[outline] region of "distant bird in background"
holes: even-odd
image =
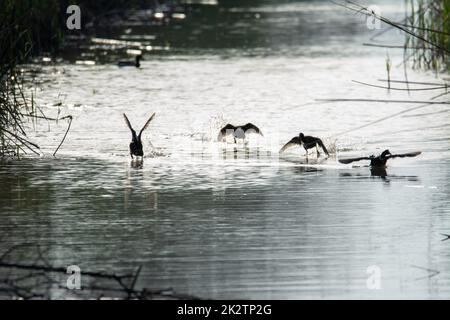
[[[135,57],[135,61],[126,61],[122,60],[118,62],[118,66],[121,67],[133,67],[140,68],[141,64],[140,63],[141,60],[143,60],[142,55],[138,55]]]
[[[421,151],[411,152],[412,153],[398,154],[394,155],[388,150],[384,150],[379,156],[375,156],[373,155],[369,157],[364,157],[345,159],[340,159],[339,162],[344,164],[348,164],[354,162],[364,160],[369,160],[370,162],[370,166],[373,167],[378,168],[382,168],[386,167],[386,164],[389,159],[391,159],[399,157],[403,158],[404,157],[413,157],[417,156],[421,154]]]
[[[442,234],[440,235],[447,237],[443,239],[442,240],[442,241],[446,241],[450,239],[450,235],[446,234]]]
[[[319,158],[320,154],[318,147],[320,147],[328,157],[329,153],[325,146],[320,138],[315,137],[311,136],[306,136],[302,133],[301,133],[297,136],[293,138],[282,147],[279,152],[282,153],[288,149],[292,147],[299,146],[303,146],[306,152],[306,156],[308,157],[308,149],[316,148],[317,156]]]
[[[260,129],[253,124],[251,123],[247,123],[247,124],[240,126],[236,126],[229,124],[228,124],[220,130],[218,137],[218,141],[223,141],[225,137],[229,134],[233,134],[234,142],[236,143],[238,138],[244,140],[246,137],[247,131],[252,131],[262,136],[264,136],[263,135]]]
[[[149,119],[147,121],[139,133],[139,135],[137,135],[135,130],[132,127],[130,122],[125,113],[123,115],[126,123],[130,130],[131,130],[132,136],[132,141],[129,146],[131,158],[134,159],[133,156],[139,157],[143,157],[144,153],[143,152],[143,147],[141,137],[143,132],[148,126],[156,114],[154,112]]]

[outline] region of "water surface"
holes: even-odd
[[[5,162],[0,165],[1,251],[21,243],[32,243],[47,248],[46,259],[54,266],[78,265],[84,270],[101,270],[121,274],[142,266],[138,287],[159,288],[171,287],[178,292],[205,298],[301,299],[310,298],[450,298],[448,245],[440,233],[450,233],[450,157],[449,107],[442,105],[426,106],[371,125],[375,120],[420,106],[415,104],[317,103],[318,98],[355,98],[428,100],[437,93],[384,91],[350,82],[356,80],[380,84],[377,80],[385,78],[386,50],[361,46],[373,35],[362,18],[345,12],[328,3],[319,1],[207,8],[208,14],[193,12],[185,21],[168,27],[124,26],[100,36],[169,45],[163,52],[145,52],[142,69],[118,69],[114,63],[126,48],[97,47],[88,42],[68,52],[58,65],[43,66],[38,76],[39,88],[35,97],[48,116],[74,116],[71,130],[56,159],[51,156],[67,129],[67,122],[29,124],[32,139],[40,144],[44,157]],[[376,154],[387,148],[396,153],[419,150],[424,153],[417,158],[392,160],[385,173],[374,175],[364,163],[348,166],[339,164],[336,158]],[[324,138],[332,157],[306,162],[303,151],[295,148],[280,157],[278,148],[301,131]],[[130,135],[121,115],[125,112],[138,129],[154,111],[158,115],[144,135],[146,157],[142,166],[131,165],[128,150]],[[226,123],[242,124],[250,121],[261,128],[265,137],[251,137],[248,145],[216,142],[218,130]],[[382,289],[368,290],[366,269],[374,264],[382,270]],[[403,9],[388,2],[379,2],[389,15],[401,18]],[[411,81],[438,81],[430,74],[408,70]],[[95,66],[74,64],[81,57],[97,61]],[[388,52],[395,66],[402,61],[402,53]],[[392,79],[404,79],[404,69],[393,68]],[[384,41],[403,41],[396,32],[385,35]],[[19,260],[29,263],[34,253],[31,247]]]

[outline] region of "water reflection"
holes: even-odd
[[[212,184],[213,172],[189,177],[190,184],[183,188],[172,189],[169,185],[181,185],[187,176],[173,164],[165,163],[163,172],[153,163],[138,170],[120,163],[91,160],[25,161],[2,164],[0,173],[2,197],[0,201],[3,221],[0,232],[8,237],[2,239],[2,250],[16,243],[33,242],[45,246],[56,241],[59,245],[49,248],[48,259],[55,264],[79,263],[86,269],[103,269],[127,272],[138,264],[144,267],[139,285],[156,288],[173,287],[180,292],[209,297],[297,298],[304,297],[376,297],[365,288],[365,267],[379,263],[388,276],[384,283],[387,291],[381,297],[417,297],[430,296],[429,289],[433,289],[432,297],[444,297],[450,292],[445,283],[424,283],[408,282],[420,277],[415,269],[400,261],[415,261],[417,265],[431,264],[442,273],[435,277],[445,276],[450,258],[438,235],[442,225],[448,224],[448,208],[433,209],[435,203],[448,202],[442,172],[448,173],[448,165],[438,166],[440,172],[421,168],[421,178],[413,174],[414,168],[390,168],[391,173],[385,177],[390,183],[390,190],[380,189],[370,176],[369,168],[355,168],[343,173],[338,170],[304,166],[296,162],[282,163],[275,168],[246,166],[230,158],[217,168],[220,173]],[[404,188],[410,185],[438,185],[440,193],[428,188]],[[254,184],[255,177],[268,179],[267,183]],[[429,262],[428,255],[441,257],[440,262]],[[431,218],[435,221],[423,228],[423,223]],[[415,238],[401,238],[414,232]],[[32,249],[22,257],[34,255]],[[408,226],[404,226],[406,213]]]
[[[236,160],[241,159],[249,160],[252,159],[256,160],[270,157],[270,153],[264,153],[259,147],[255,148],[252,148],[247,145],[242,146],[222,147],[222,160],[232,159]],[[204,153],[203,156],[209,157],[209,153]]]
[[[138,169],[143,169],[144,165],[144,161],[143,157],[136,157],[136,158],[130,161],[130,164],[131,168]]]
[[[388,174],[388,169],[386,168],[372,167],[367,166],[362,168],[367,168],[368,171],[370,171],[370,175],[358,172],[359,173],[352,173],[348,172],[340,173],[341,178],[342,177],[346,177],[369,178],[381,178],[384,182],[389,182],[393,179],[398,180],[402,180],[414,182],[420,182],[420,180],[418,176],[414,175],[402,175]]]

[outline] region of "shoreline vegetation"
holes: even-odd
[[[62,119],[53,119],[46,117],[35,103],[32,94],[25,89],[25,73],[20,66],[31,62],[34,57],[50,55],[55,57],[64,46],[67,35],[66,29],[67,7],[73,3],[67,0],[44,0],[40,1],[26,0],[5,0],[0,2],[0,55],[0,158],[17,158],[21,155],[32,153],[40,156],[39,146],[28,139],[24,124],[27,119],[44,119],[48,121],[57,121]],[[82,0],[77,2],[82,11],[82,29],[89,25],[94,26],[102,21],[108,21],[108,15],[113,15],[120,18],[125,9],[154,9],[158,6],[163,10],[169,10],[177,5],[178,1],[128,0],[104,0],[92,1]],[[80,30],[75,33],[82,34]]]
[[[420,0],[417,5],[411,0],[409,4],[410,8],[410,15],[408,16],[406,24],[401,25],[410,29],[420,37],[415,37],[407,34],[405,46],[410,45],[418,49],[412,51],[411,55],[413,56],[414,66],[420,68],[426,68],[435,70],[444,69],[448,72],[450,68],[450,0],[432,1]],[[426,41],[420,41],[421,38],[428,40]]]
[[[389,28],[372,37],[372,39],[393,28],[401,31],[405,34],[405,41],[403,45],[393,46],[372,43],[364,45],[384,47],[404,50],[404,57],[403,66],[408,62],[412,62],[412,68],[431,70],[438,72],[450,72],[450,0],[405,0],[406,10],[406,18],[398,22],[390,20],[379,13],[372,11],[370,7],[366,7],[353,1],[347,0],[336,4],[354,12],[359,13],[378,20],[387,25]]]
[[[323,103],[349,101],[356,101],[374,103],[401,103],[422,104],[418,107],[413,107],[400,113],[401,114],[436,104],[450,105],[449,101],[436,101],[434,100],[449,94],[449,78],[441,79],[441,83],[423,82],[412,82],[408,80],[407,66],[409,62],[413,69],[430,70],[434,71],[437,77],[441,74],[448,75],[450,71],[450,0],[405,0],[406,10],[406,18],[399,22],[393,21],[365,6],[350,0],[345,0],[341,2],[332,2],[346,9],[365,16],[369,19],[375,19],[389,27],[371,37],[372,41],[384,33],[392,29],[397,29],[404,33],[405,40],[403,45],[388,45],[376,43],[363,43],[367,46],[403,50],[403,62],[398,66],[403,66],[404,72],[404,80],[392,80],[390,76],[392,65],[388,54],[386,58],[386,79],[378,79],[381,84],[369,83],[353,80],[353,82],[363,85],[391,91],[422,91],[439,90],[439,94],[432,97],[430,101],[399,101],[391,100],[355,98],[351,99],[317,99],[316,101]],[[398,116],[399,114],[392,114],[346,132],[347,133]],[[393,87],[392,84],[397,85],[401,84],[405,87]]]
[[[71,3],[66,0],[45,0],[41,1],[21,0],[5,0],[0,3],[0,41],[2,45],[0,49],[0,157],[18,157],[22,154],[33,153],[39,155],[39,147],[28,139],[23,124],[26,119],[44,118],[48,121],[61,120],[47,118],[34,102],[32,94],[25,92],[23,71],[18,66],[29,62],[34,57],[44,54],[56,55],[64,45],[65,35],[66,9]],[[450,0],[405,0],[409,12],[402,22],[394,22],[353,1],[334,2],[338,5],[361,14],[374,17],[391,27],[405,32],[405,44],[397,46],[404,49],[405,83],[408,89],[410,84],[407,79],[406,66],[408,62],[415,68],[426,69],[446,73],[450,72]],[[84,1],[78,3],[83,13],[82,24],[92,31],[93,27],[113,17],[120,18],[126,9],[151,10],[159,6],[158,10],[171,10],[182,5],[181,1],[119,0]],[[387,89],[391,89],[390,72],[390,64],[387,59]],[[449,94],[447,84],[443,83],[445,92],[438,96]],[[367,44],[373,46],[384,46],[376,44]],[[82,35],[81,31],[76,31]]]

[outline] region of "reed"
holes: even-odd
[[[374,12],[367,7],[350,0],[346,0],[342,2],[336,2],[332,1],[336,4],[357,13],[378,19],[390,27],[400,30],[404,33],[406,38],[403,46],[386,46],[393,48],[403,48],[405,52],[404,64],[413,58],[414,67],[432,69],[437,72],[442,71],[450,71],[450,0],[405,0],[409,13],[407,18],[401,22],[396,22]]]
[[[412,58],[414,67],[429,69],[440,71],[445,70],[450,71],[450,56],[448,52],[450,51],[450,0],[407,0],[407,5],[410,13],[405,24],[403,26],[408,28],[420,37],[416,37],[406,34],[406,43],[414,48],[410,55]],[[428,40],[423,42],[420,38]]]
[[[31,56],[39,54],[45,51],[50,52],[56,52],[62,41],[62,35],[58,20],[59,14],[59,3],[55,0],[34,1],[30,0],[2,0],[0,4],[0,44],[0,156],[17,156],[21,153],[31,152],[39,154],[39,147],[27,138],[23,120],[25,116],[33,114],[36,108],[33,101],[24,91],[24,81],[18,66],[28,61]]]
[[[23,78],[18,66],[29,61],[31,57],[45,53],[55,55],[64,44],[66,8],[74,2],[67,0],[0,0],[0,7],[0,140],[0,157],[9,156],[19,156],[19,154],[28,152],[39,153],[38,146],[28,140],[24,126],[24,118],[36,117],[36,106],[32,97],[25,93],[23,89]],[[129,0],[99,0],[95,1],[81,0],[76,3],[82,8],[82,22],[85,24],[104,14],[115,10],[119,12],[131,8],[149,8],[161,3],[172,3],[177,1]]]

